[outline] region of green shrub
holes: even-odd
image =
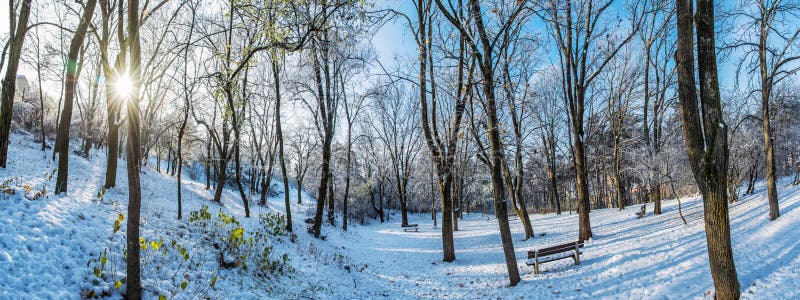
[[[196,270],[202,270],[202,261],[192,259],[189,249],[174,239],[167,243],[161,238],[151,238],[141,237],[139,240],[142,282],[145,289],[164,299],[174,297],[180,293],[185,292],[198,297],[207,294],[208,288],[212,288],[216,282],[216,275]],[[88,298],[110,296],[113,290],[121,290],[126,282],[125,259],[127,252],[124,232],[121,231],[125,215],[119,214],[113,224],[113,232],[101,254],[88,260],[86,265],[91,272],[86,278],[89,283],[81,295]],[[188,274],[200,274],[193,277]]]

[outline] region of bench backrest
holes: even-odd
[[[530,258],[534,258],[537,252],[540,257],[575,250],[576,242],[571,242],[569,243],[563,244],[555,246],[539,249],[535,251],[529,251],[528,256]],[[578,247],[584,247],[584,242],[578,243]]]

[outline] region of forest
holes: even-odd
[[[9,0],[0,15],[2,93],[0,97],[0,298],[253,299],[452,299],[611,299],[626,298],[791,299],[800,297],[800,110],[800,0],[485,0]]]

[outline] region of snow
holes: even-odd
[[[526,241],[518,219],[511,222],[517,258],[523,282],[509,288],[495,217],[473,213],[459,220],[459,231],[455,233],[456,262],[442,263],[440,229],[433,226],[429,215],[410,215],[410,222],[419,224],[420,232],[402,232],[397,215],[384,224],[351,225],[348,232],[324,226],[325,242],[307,235],[304,222],[315,202],[306,194],[303,205],[292,204],[296,241],[281,237],[270,241],[278,253],[288,253],[293,273],[266,279],[235,270],[218,270],[214,249],[202,241],[201,233],[186,220],[176,220],[176,179],[146,167],[143,176],[142,236],[149,239],[175,239],[187,248],[201,265],[189,269],[176,262],[164,261],[163,270],[181,269],[193,280],[183,293],[176,289],[168,276],[145,274],[146,298],[157,298],[156,292],[183,299],[200,297],[194,291],[214,299],[271,298],[356,299],[370,298],[415,299],[471,298],[536,299],[552,298],[579,299],[589,298],[612,299],[677,299],[713,297],[713,286],[708,267],[701,198],[695,197],[681,199],[688,226],[677,215],[677,201],[664,201],[661,216],[652,215],[653,204],[647,204],[647,217],[636,219],[637,204],[621,212],[615,209],[594,210],[591,214],[594,237],[583,250],[580,266],[566,260],[544,264],[540,275],[533,274],[533,268],[525,265],[526,251],[573,241],[577,236],[577,214],[531,215],[536,237]],[[55,178],[48,178],[57,165],[26,134],[12,134],[8,169],[0,170],[0,184],[14,190],[15,194],[0,193],[0,299],[37,298],[77,299],[88,289],[110,292],[111,298],[121,298],[120,291],[104,283],[92,286],[92,271],[86,262],[102,253],[103,249],[124,243],[124,228],[115,234],[112,227],[119,213],[125,214],[127,197],[125,163],[120,163],[117,186],[98,199],[104,177],[105,155],[97,152],[87,159],[75,155],[70,158],[69,191],[66,196],[50,195]],[[788,181],[778,181],[782,217],[769,222],[765,187],[761,184],[754,195],[744,196],[729,208],[735,260],[744,299],[800,299],[800,257],[800,186],[790,186]],[[245,219],[238,192],[225,190],[221,206],[210,201],[213,191],[204,190],[204,183],[184,180],[184,215],[207,204],[212,215],[221,210],[237,217],[248,232],[259,227],[258,214],[284,210],[282,190],[268,201],[268,207],[251,206],[253,217]],[[213,288],[197,288],[212,276],[220,277]],[[43,186],[48,190],[47,197],[30,200]],[[290,189],[293,204],[298,191]],[[124,274],[119,266],[111,273]]]

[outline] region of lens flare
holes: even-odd
[[[134,85],[127,74],[123,74],[118,77],[113,84],[115,92],[120,96],[124,97],[128,97],[133,93],[134,89]]]

